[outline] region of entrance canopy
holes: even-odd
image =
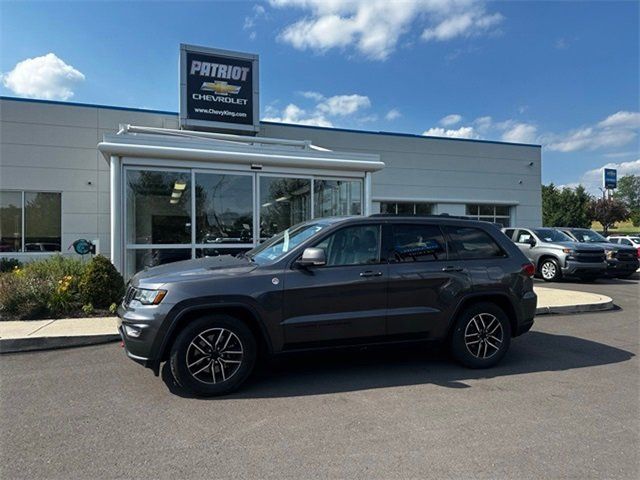
[[[117,134],[106,135],[98,148],[110,165],[111,200],[111,256],[114,264],[127,278],[142,268],[184,259],[223,254],[232,254],[252,247],[282,230],[302,221],[325,216],[370,214],[371,201],[371,174],[385,167],[377,155],[331,151],[304,141],[143,127],[124,125]]]

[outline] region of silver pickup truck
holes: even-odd
[[[565,276],[575,276],[587,281],[603,276],[607,267],[604,249],[600,246],[589,245],[577,242],[559,230],[552,228],[503,228],[502,230],[535,265],[537,274],[544,280],[549,282],[558,280]]]

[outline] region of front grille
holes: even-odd
[[[621,261],[632,261],[636,259],[636,252],[632,251],[617,251],[615,255],[616,258]]]
[[[577,262],[584,263],[599,263],[605,261],[605,257],[604,252],[600,253],[594,252],[583,253],[578,251],[575,256]]]
[[[133,298],[135,294],[135,288],[131,286],[128,286],[124,297],[123,302],[124,306],[127,307]]]

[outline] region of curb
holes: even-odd
[[[75,336],[41,337],[28,338],[6,339],[0,340],[0,354],[47,350],[87,346],[96,345],[118,341],[121,339],[119,334],[107,334],[105,335]]]
[[[558,306],[540,307],[536,309],[536,316],[559,314],[563,315],[568,314],[574,314],[592,312],[612,310],[616,308],[612,299],[607,297],[608,300],[601,302],[590,304],[571,305],[563,306]]]

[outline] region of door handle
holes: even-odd
[[[382,276],[382,272],[380,271],[366,271],[360,273],[360,277],[377,277]]]
[[[463,271],[463,267],[455,266],[446,266],[442,268],[443,273],[444,272],[461,272]]]

